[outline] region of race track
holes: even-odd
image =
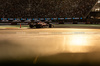
[[[17,66],[18,65],[47,65],[45,64],[50,65],[84,65],[100,65],[100,29],[92,29],[68,28],[44,28],[40,29],[14,29],[16,30],[10,29],[0,29],[0,65],[9,65],[7,64],[13,65],[13,64]]]

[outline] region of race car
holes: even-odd
[[[50,23],[44,22],[37,20],[38,21],[31,22],[29,25],[30,28],[36,27],[37,28],[53,28],[54,26],[54,25]]]

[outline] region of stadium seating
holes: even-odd
[[[59,18],[63,17],[63,18],[67,17],[65,18],[70,17],[86,17],[87,15],[96,3],[98,0],[0,0],[0,17],[3,18],[3,17],[8,18],[43,18],[47,17],[52,18]]]

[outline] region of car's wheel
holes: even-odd
[[[34,27],[33,23],[30,23],[29,27],[32,28]]]
[[[39,28],[38,24],[37,26],[36,24],[36,28]]]
[[[49,28],[53,28],[55,26],[53,24],[49,24]]]

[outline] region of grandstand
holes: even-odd
[[[3,18],[48,18],[46,17],[53,18],[67,18],[71,17],[69,18],[76,17],[83,17],[83,18],[87,17],[89,13],[93,7],[97,2],[99,0],[0,0],[0,17]]]
[[[91,22],[91,24],[100,24],[100,0],[98,0],[98,1],[95,6],[94,6],[89,14],[88,13],[87,20],[89,22]]]

